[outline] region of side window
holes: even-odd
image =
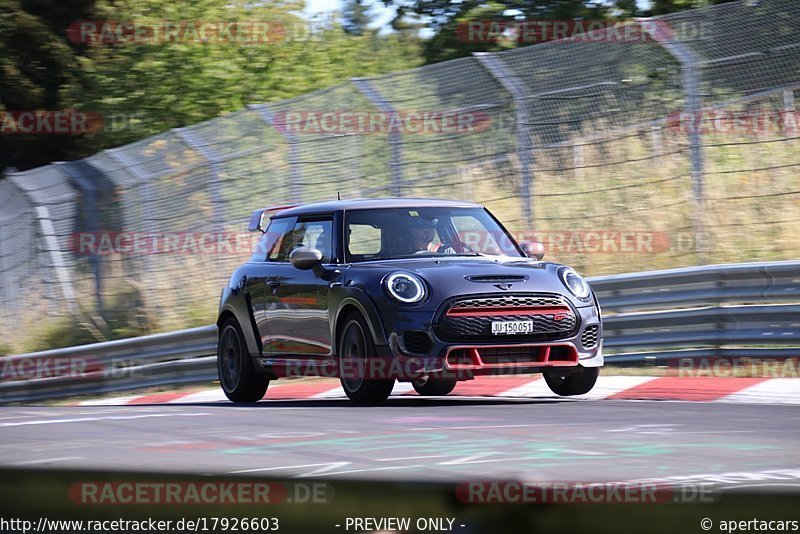
[[[347,239],[348,257],[352,255],[363,256],[374,256],[380,254],[382,239],[382,232],[380,228],[367,224],[348,224]]]
[[[332,255],[332,220],[329,219],[325,220],[316,220],[300,221],[296,222],[292,229],[286,233],[282,239],[275,257],[274,261],[283,262],[287,262],[292,251],[299,247],[305,246],[319,249],[323,255],[322,263],[330,263]]]
[[[251,257],[251,261],[263,262],[264,261],[275,261],[282,239],[291,226],[294,218],[286,218],[284,219],[276,219],[271,221],[265,232],[261,236]]]

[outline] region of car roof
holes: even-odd
[[[302,205],[282,210],[275,214],[273,218],[279,218],[331,212],[343,210],[383,209],[390,208],[457,207],[482,208],[482,206],[471,202],[426,198],[382,198],[380,199],[357,199],[330,201]]]

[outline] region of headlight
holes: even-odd
[[[567,267],[560,269],[559,273],[561,280],[570,292],[581,300],[588,300],[591,294],[589,286],[585,281],[574,269]]]
[[[421,279],[408,273],[402,273],[398,272],[392,274],[385,279],[385,285],[388,292],[391,296],[400,301],[406,303],[413,303],[421,301],[425,296],[425,286]]]

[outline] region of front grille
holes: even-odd
[[[432,349],[432,341],[426,332],[422,331],[406,331],[403,335],[403,340],[406,351],[415,354],[429,354]]]
[[[478,297],[462,299],[455,302],[451,305],[450,309],[474,308],[503,308],[534,307],[557,306],[567,306],[566,301],[561,297],[556,295],[524,296],[504,295],[493,297]]]
[[[476,340],[480,339],[495,340],[546,340],[564,337],[574,330],[576,323],[576,318],[571,312],[563,313],[555,312],[551,314],[537,315],[514,314],[510,315],[474,316],[444,316],[440,322],[438,330],[443,339],[466,340]],[[504,334],[498,335],[492,334],[491,325],[495,321],[533,321],[533,332],[525,334]],[[562,318],[557,321],[556,316]]]
[[[451,341],[548,341],[562,339],[575,332],[578,326],[578,319],[566,299],[557,295],[504,295],[488,297],[471,297],[454,301],[442,315],[436,327],[436,334],[444,340]],[[534,327],[530,333],[522,334],[492,334],[492,324],[496,321],[532,321]]]
[[[581,337],[581,343],[584,348],[590,349],[596,347],[598,343],[598,337],[599,329],[598,325],[589,325],[584,331]]]

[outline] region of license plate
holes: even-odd
[[[491,326],[492,334],[527,334],[533,332],[533,321],[492,321]]]

